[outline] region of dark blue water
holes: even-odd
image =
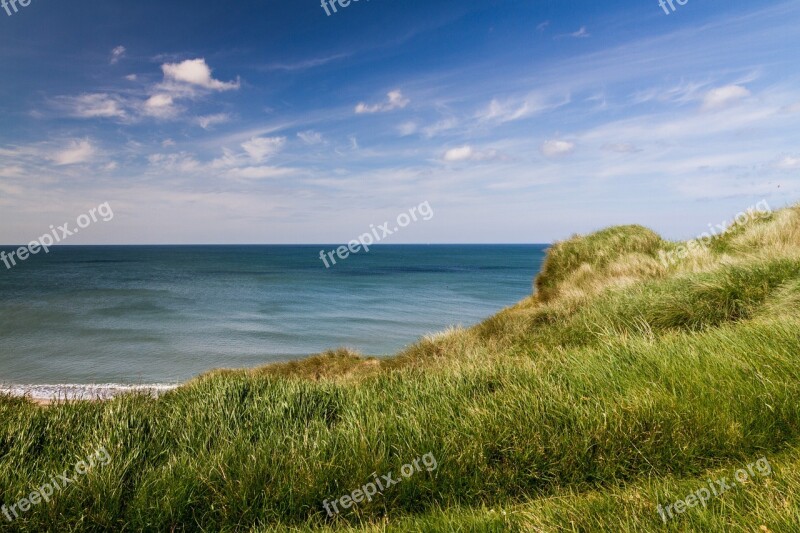
[[[249,367],[293,359],[344,345],[368,355],[390,355],[425,334],[454,325],[471,325],[530,294],[533,280],[544,256],[545,245],[415,245],[411,246],[377,246],[326,269],[319,258],[320,246],[144,246],[56,247],[47,255],[39,253],[9,270],[0,262],[0,383],[116,383],[143,384],[181,381],[213,368]]]

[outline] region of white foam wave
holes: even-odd
[[[56,384],[26,385],[0,385],[0,394],[16,396],[26,396],[32,399],[42,401],[75,400],[108,400],[120,395],[132,393],[147,393],[154,397],[178,387],[178,384],[161,384],[129,385],[109,383],[111,384]]]

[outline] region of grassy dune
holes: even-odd
[[[0,529],[26,531],[140,530],[273,531],[295,530],[438,531],[800,531],[800,305],[800,206],[755,219],[666,264],[660,257],[678,246],[639,226],[618,227],[559,243],[551,249],[533,296],[472,328],[451,330],[422,340],[391,359],[377,360],[339,350],[302,361],[250,370],[213,372],[157,399],[131,395],[104,403],[72,403],[42,408],[24,399],[0,398],[0,503],[11,504],[103,445],[112,460],[89,471],[69,487],[9,522],[0,515]],[[663,523],[656,506],[672,502],[762,457],[767,458],[774,470]],[[436,457],[436,470],[423,470],[332,518],[323,510],[323,500],[334,500],[391,471],[397,479],[401,466],[429,452]]]

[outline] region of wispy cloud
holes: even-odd
[[[319,144],[323,142],[323,138],[322,134],[316,131],[312,130],[306,130],[308,131],[298,132],[297,135],[305,144],[310,145],[314,145]]]
[[[192,154],[185,152],[168,154],[151,154],[148,158],[150,165],[157,168],[161,171],[173,173],[189,173],[194,172],[200,169],[202,165]]]
[[[788,155],[782,157],[776,162],[774,166],[779,169],[784,170],[793,170],[800,169],[800,156],[792,156]]]
[[[477,150],[469,145],[464,145],[464,146],[453,148],[446,151],[443,155],[442,159],[446,162],[481,161],[497,158],[497,150]]]
[[[86,163],[91,161],[96,153],[96,149],[88,139],[72,140],[67,147],[53,154],[51,158],[55,165],[60,166]]]
[[[220,113],[216,114],[200,116],[195,119],[197,124],[202,128],[207,130],[213,128],[213,126],[226,123],[231,121],[231,115],[227,113]]]
[[[125,102],[118,97],[105,93],[90,93],[72,97],[59,97],[55,99],[56,106],[63,110],[70,116],[80,118],[124,118],[128,116],[124,108]]]
[[[543,155],[550,158],[561,157],[571,154],[575,148],[575,143],[569,141],[559,140],[546,140],[541,144],[540,150]]]
[[[350,54],[343,53],[333,55],[299,61],[292,63],[275,63],[262,67],[266,70],[273,71],[297,71],[310,69],[343,59],[349,57]]]
[[[510,122],[530,117],[547,110],[552,110],[568,104],[571,100],[569,94],[565,94],[559,96],[534,93],[521,98],[513,98],[502,101],[498,99],[493,99],[487,107],[477,113],[476,117],[482,121],[495,121],[501,123]]]
[[[256,180],[289,176],[297,173],[296,169],[282,167],[262,166],[254,166],[248,167],[230,169],[226,174],[228,177],[252,180]]]
[[[356,105],[355,110],[356,114],[366,114],[386,112],[404,108],[410,103],[409,99],[404,97],[400,89],[391,91],[387,95],[387,101],[383,103],[373,104],[360,103]]]
[[[590,36],[590,34],[587,30],[586,26],[582,26],[580,29],[575,32],[574,32],[569,35],[574,38],[586,38]]]
[[[114,65],[120,61],[124,57],[126,52],[126,48],[120,45],[114,48],[111,52],[110,64]]]
[[[253,161],[259,163],[279,152],[286,143],[286,137],[255,137],[240,145],[243,149]]]
[[[422,128],[423,135],[427,138],[432,138],[442,133],[451,131],[460,125],[460,120],[452,116],[447,118],[443,119]]]
[[[402,136],[408,136],[412,135],[417,132],[419,128],[419,124],[414,121],[408,121],[398,125],[397,128],[398,133]]]
[[[737,85],[727,85],[727,86],[716,88],[711,90],[706,93],[703,102],[703,108],[707,110],[713,110],[727,107],[741,100],[750,96],[750,91],[744,87]]]

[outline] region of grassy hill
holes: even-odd
[[[104,403],[74,403],[43,408],[23,399],[0,398],[0,503],[13,504],[102,445],[110,458],[10,523],[0,514],[0,529],[26,531],[140,530],[155,531],[321,530],[416,531],[763,531],[800,532],[800,214],[799,206],[752,218],[703,244],[681,247],[640,226],[616,227],[553,245],[532,296],[471,329],[454,329],[422,340],[391,359],[377,360],[339,350],[297,362],[243,371],[216,371],[158,399],[132,395]],[[726,491],[664,519],[658,510],[727,477],[729,483],[750,464],[751,474]],[[336,514],[324,507],[390,473],[399,482]],[[436,461],[417,466],[406,479],[401,468],[426,455]],[[752,468],[763,457],[771,472]]]

